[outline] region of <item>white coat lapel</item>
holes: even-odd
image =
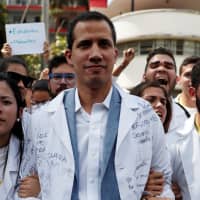
[[[10,142],[9,146],[8,159],[5,174],[4,183],[3,183],[5,191],[3,192],[7,195],[9,195],[14,192],[14,189],[17,183],[17,177],[19,169],[19,155],[20,157],[19,148],[19,142],[17,138],[14,137],[16,136],[12,136]],[[1,192],[0,194],[2,194]]]
[[[193,168],[192,157],[191,155],[193,155],[193,138],[192,133],[195,129],[194,128],[194,116],[192,116],[185,122],[183,128],[177,130],[177,135],[179,136],[178,145],[180,152],[181,159],[185,173],[186,179],[188,181],[186,182],[191,184],[193,180],[193,174],[191,169]]]
[[[53,130],[58,137],[62,142],[72,156],[73,158],[73,155],[71,143],[68,126],[67,127],[67,122],[66,115],[64,107],[63,100],[64,93],[62,93],[62,94],[57,97],[56,97],[55,101],[50,103],[49,106],[50,109],[48,111],[50,115],[50,120],[49,122],[51,126],[51,123],[54,130]]]
[[[136,119],[137,115],[135,111],[137,110],[136,104],[134,104],[133,99],[134,98],[128,98],[133,102],[130,102],[130,105],[128,101],[125,102],[123,98],[122,97],[122,100],[120,116],[119,125],[117,141],[116,152],[117,152],[124,139],[128,133],[131,128],[131,127],[134,123]]]
[[[199,174],[200,160],[199,158],[200,154],[200,141],[199,143],[200,138],[198,134],[195,129],[194,127],[189,133],[186,139],[184,140],[180,146],[180,150],[181,158],[182,161],[185,174],[191,197],[200,197],[200,190],[199,192],[200,184]],[[193,199],[198,199],[196,198],[190,198]]]

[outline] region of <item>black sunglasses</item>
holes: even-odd
[[[21,80],[26,88],[30,88],[34,80],[34,78],[27,76],[22,75],[14,72],[7,72],[7,74],[9,78],[14,80],[15,82],[16,80],[17,85]]]

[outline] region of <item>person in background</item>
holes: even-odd
[[[129,64],[133,59],[135,56],[135,52],[133,48],[129,48],[123,51],[123,56],[121,64],[115,68],[114,67],[113,74],[112,72],[113,77],[118,77],[121,73]]]
[[[21,95],[19,89],[14,81],[8,77],[6,73],[0,73],[0,195],[0,200],[11,200],[15,199],[16,190],[16,185],[18,185],[19,169],[21,164],[23,152],[23,143],[24,139],[21,122],[21,116],[23,107],[22,106],[22,102]],[[21,182],[23,186],[25,186],[24,192],[26,193],[27,197],[33,197],[39,193],[38,183],[38,179],[33,176],[29,176],[25,178],[28,182],[24,183]],[[26,189],[27,187],[32,189],[28,190]]]
[[[3,58],[7,58],[12,56],[12,50],[11,46],[7,43],[4,43],[2,49],[1,48],[1,53]]]
[[[51,98],[51,94],[49,88],[49,84],[48,80],[37,80],[33,83],[32,87],[31,104],[34,105],[38,104],[42,104],[50,100]]]
[[[26,104],[25,99],[27,88],[28,87],[31,85],[34,79],[28,76],[28,71],[27,66],[25,62],[22,58],[16,56],[12,56],[4,59],[3,60],[0,65],[0,72],[7,72],[9,77],[14,80],[17,84],[20,90],[24,106],[25,108]]]
[[[164,176],[164,189],[160,197],[156,196],[152,197],[152,200],[161,199],[169,200],[174,198],[170,185],[171,170],[167,152],[165,147],[163,126],[159,118],[148,103],[140,98],[126,93],[112,83],[112,75],[113,67],[116,61],[118,53],[116,46],[116,35],[114,27],[109,18],[97,11],[83,13],[76,17],[70,24],[68,31],[68,48],[65,55],[69,64],[71,64],[76,74],[76,87],[62,92],[46,105],[45,109],[41,109],[34,113],[30,117],[31,125],[26,131],[30,138],[30,143],[24,157],[24,162],[28,164],[20,171],[25,175],[29,168],[37,171],[39,176],[41,187],[41,195],[43,200],[53,200],[57,199],[62,200],[68,199],[97,200],[121,200],[140,199],[146,183],[150,168],[163,172]],[[32,164],[27,160],[31,154]]]
[[[172,180],[176,181],[181,188],[182,196],[182,200],[200,200],[200,184],[199,175],[200,161],[199,157],[200,157],[200,103],[200,62],[197,62],[193,67],[191,73],[191,84],[192,96],[195,96],[197,112],[190,117],[182,126],[179,130],[175,133],[178,134],[180,139],[178,140],[176,144],[171,145],[170,148],[171,155],[173,166],[173,171]]]
[[[7,58],[13,56],[12,51],[12,49],[9,43],[4,43],[2,49],[1,48],[1,53],[3,58]],[[50,55],[50,47],[48,42],[46,40],[43,45],[43,51],[42,56],[45,63],[47,63]]]
[[[59,55],[61,56],[55,56],[50,60],[48,65],[49,71],[48,70],[49,81],[49,85],[52,96],[53,97],[57,96],[63,90],[75,87],[76,83],[76,78],[73,66],[67,62],[67,61],[64,55]]]
[[[45,79],[43,80],[49,80],[49,69],[50,68],[46,67],[41,71],[39,78],[39,80]]]
[[[160,118],[162,122],[164,127],[165,133],[167,133],[171,119],[172,112],[171,107],[171,103],[167,94],[165,90],[160,84],[159,82],[155,81],[151,82],[142,82],[140,83],[130,90],[130,93],[137,96],[141,97],[148,101],[152,106],[153,108]],[[162,173],[151,170],[149,176],[148,181],[146,185],[145,191],[148,191],[149,195],[144,195],[149,198],[152,196],[149,194],[157,194],[157,195],[161,194],[161,193],[163,189],[163,177]],[[177,200],[181,199],[181,192],[179,187],[177,183],[173,182],[172,187],[174,193]]]
[[[22,98],[24,101],[24,106],[28,107],[28,109],[31,105],[30,104],[31,91],[30,88],[34,79],[29,76],[28,75],[28,68],[26,63],[21,57],[12,55],[12,49],[9,43],[4,43],[2,49],[1,48],[1,53],[4,59],[0,62],[0,71],[5,71],[9,70],[9,71],[17,73],[23,76],[17,76],[16,74],[10,75],[14,78],[15,78],[20,88],[22,94]],[[50,54],[50,47],[48,42],[46,40],[43,45],[43,53],[41,54],[43,59],[44,64],[46,63],[47,65]],[[19,65],[24,67],[23,71],[22,69]],[[21,83],[20,80],[23,79],[23,80]],[[10,69],[8,69],[8,64],[9,66]],[[1,67],[1,64],[2,65],[4,66]],[[22,83],[23,81],[23,85]]]
[[[171,119],[172,112],[171,108],[171,104],[169,98],[165,89],[161,86],[159,82],[155,81],[150,82],[148,81],[146,82],[142,82],[140,83],[130,90],[130,94],[135,95],[141,97],[149,102],[152,106],[155,112],[157,113],[161,120],[163,124],[165,132],[167,133]]]
[[[196,63],[200,61],[200,57],[198,56],[191,56],[184,59],[179,69],[178,84],[181,88],[181,93],[177,95],[177,96],[175,99],[176,102],[180,105],[184,107],[188,113],[188,116],[192,114],[196,113],[196,106],[195,95],[191,96],[189,91],[191,87],[191,72],[194,65]]]
[[[168,132],[172,137],[171,138],[171,142],[176,142],[177,138],[172,136],[175,136],[174,135],[173,133],[180,127],[181,127],[183,123],[188,117],[185,112],[185,110],[175,103],[174,99],[172,97],[172,92],[175,87],[177,79],[176,70],[176,64],[175,59],[171,51],[165,48],[161,47],[160,48],[154,49],[148,54],[146,61],[145,72],[144,70],[143,79],[145,81],[157,81],[161,84],[160,85],[164,87],[167,92],[168,96],[171,96],[172,114],[172,119],[169,126]]]

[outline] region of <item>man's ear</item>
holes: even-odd
[[[65,57],[68,63],[72,65],[74,65],[72,63],[71,56],[72,56],[70,48],[69,50],[68,48],[65,52]]]
[[[191,86],[189,89],[189,93],[191,97],[195,97],[196,95],[196,89],[195,88]]]
[[[142,81],[146,81],[146,74],[144,73],[142,77]]]
[[[115,57],[116,61],[117,60],[119,53],[119,51],[116,47],[114,51]]]

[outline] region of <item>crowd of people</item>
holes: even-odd
[[[113,24],[107,16],[95,11],[90,11],[75,17],[69,24],[67,36],[67,47],[64,55],[55,56],[48,60],[48,67],[43,70],[38,79],[29,77],[26,62],[20,57],[12,55],[12,50],[9,44],[5,43],[1,51],[3,56],[0,65],[0,200],[18,200],[22,199],[33,200],[129,200],[200,200],[200,180],[198,179],[200,163],[200,57],[196,56],[187,57],[181,65],[178,76],[175,58],[171,51],[162,47],[154,49],[148,54],[141,83],[126,91],[116,83],[116,79],[134,58],[135,54],[132,48],[125,50],[123,54],[123,60],[119,66],[114,67],[118,56],[116,33]],[[176,98],[171,97],[177,83],[181,86],[181,92]],[[44,56],[48,57],[49,51],[48,43],[44,42]],[[138,66],[134,66],[136,71]]]

